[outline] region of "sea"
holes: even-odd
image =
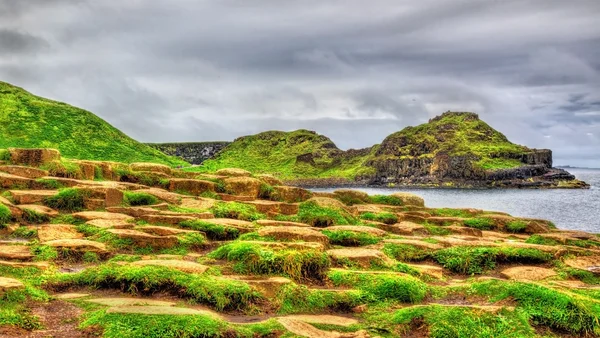
[[[383,188],[375,187],[353,188],[372,194],[390,194],[400,191],[413,193],[424,198],[427,207],[438,208],[446,207],[453,208],[473,208],[506,212],[514,216],[546,219],[552,221],[559,229],[580,230],[595,233],[600,233],[600,169],[590,169],[568,168],[567,170],[579,179],[584,181],[591,185],[591,189],[484,189],[429,189],[407,188]],[[337,188],[324,188],[312,190],[316,191],[333,191]]]

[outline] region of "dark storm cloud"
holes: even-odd
[[[144,141],[178,141],[229,140],[242,135],[272,129],[313,129],[328,136],[342,148],[359,148],[380,142],[386,135],[409,125],[417,125],[447,110],[476,111],[483,119],[515,141],[532,147],[553,148],[557,162],[600,166],[600,4],[597,0],[443,1],[352,0],[340,1],[295,0],[149,1],[33,0],[25,1],[0,0],[0,78],[36,93],[89,109],[135,138]]]

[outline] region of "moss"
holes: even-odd
[[[50,219],[47,215],[43,214],[31,209],[23,209],[23,218],[26,222],[39,224],[43,223],[47,223]]]
[[[515,221],[512,221],[508,223],[507,223],[506,227],[509,232],[516,233],[520,233],[524,232],[527,227],[527,223],[523,221],[517,221],[519,220]]]
[[[526,243],[532,244],[549,245],[557,245],[561,244],[558,241],[535,234],[529,237],[525,242]]]
[[[242,220],[249,221],[253,221],[266,218],[265,215],[258,212],[255,206],[250,205],[236,202],[219,202],[209,209],[217,218],[229,218]]]
[[[371,203],[377,204],[381,204],[395,206],[401,206],[403,205],[403,201],[399,197],[388,195],[371,195],[373,196],[369,196]]]
[[[35,268],[15,268],[0,266],[0,276],[19,279],[25,285],[25,289],[15,290],[11,290],[0,293],[0,327],[12,326],[27,330],[41,329],[42,326],[38,318],[28,309],[28,304],[36,302],[45,302],[49,300],[48,294],[39,288],[43,280],[42,274],[40,270]]]
[[[16,147],[29,148],[54,148],[59,149],[62,155],[69,158],[95,160],[126,162],[148,162],[163,163],[169,165],[186,165],[187,163],[177,158],[168,156],[127,136],[90,112],[59,102],[46,99],[33,95],[22,89],[0,81],[0,140],[0,148]]]
[[[51,261],[58,258],[58,253],[56,249],[52,247],[44,245],[33,245],[31,248],[31,253],[35,256],[34,259],[36,261]]]
[[[468,218],[472,217],[471,213],[468,212],[464,210],[459,209],[443,208],[437,208],[439,209],[435,209],[431,210],[432,215],[436,216],[451,217],[455,217]]]
[[[40,186],[44,189],[60,189],[65,188],[63,184],[54,179],[40,178],[39,178],[35,180],[37,184],[42,185]]]
[[[11,233],[10,237],[15,238],[24,238],[28,239],[37,237],[37,229],[33,229],[26,226],[20,226],[12,233]]]
[[[75,188],[68,188],[64,189],[61,189],[56,195],[44,198],[44,204],[48,207],[64,211],[68,211],[71,212],[76,211],[83,210],[85,204],[85,200],[89,195],[83,190]]]
[[[470,227],[482,230],[492,230],[494,227],[494,223],[492,219],[483,217],[484,218],[474,218],[468,219],[464,221],[464,225]]]
[[[192,221],[185,221],[180,223],[179,225],[184,228],[189,228],[193,230],[204,232],[210,240],[229,240],[234,239],[239,237],[240,233],[238,229],[224,225],[211,223],[210,220],[194,220]]]
[[[422,301],[427,293],[427,285],[423,282],[411,276],[392,273],[387,274],[383,273],[374,274],[339,270],[328,272],[328,277],[335,287],[349,287],[356,288],[366,293],[372,297],[372,300],[393,300],[414,303]]]
[[[282,274],[290,277],[296,280],[322,280],[326,272],[330,265],[330,261],[326,253],[310,250],[294,250],[290,249],[278,250],[268,249],[254,243],[234,242],[222,246],[209,254],[209,258],[220,259],[224,259],[235,262],[234,270],[239,273],[270,274]]]
[[[162,267],[152,267],[122,266],[114,264],[105,264],[73,274],[57,274],[49,279],[49,285],[54,288],[61,289],[71,286],[88,286],[102,288],[115,288],[132,293],[151,294],[157,292],[171,292],[199,303],[209,305],[218,310],[244,310],[249,308],[260,299],[260,295],[244,282],[213,278],[213,276],[190,274]]]
[[[338,230],[329,230],[325,229],[322,233],[328,237],[331,244],[337,245],[348,246],[362,246],[367,245],[374,244],[378,243],[381,239],[375,236],[371,235],[367,233],[363,233],[350,231]]]
[[[349,213],[331,208],[319,206],[315,201],[308,201],[300,204],[297,216],[299,221],[313,226],[324,227],[334,225],[342,225],[355,224],[358,222]]]
[[[141,192],[125,191],[124,194],[124,202],[129,205],[134,206],[141,206],[157,204],[159,203],[159,200],[153,195]]]
[[[367,299],[365,292],[354,290],[350,290],[343,292],[321,289],[311,289],[304,285],[289,284],[282,287],[277,296],[279,307],[278,312],[282,314],[299,313],[321,313],[324,311],[340,311],[347,312],[357,305],[364,304]]]
[[[403,262],[422,261],[431,258],[433,251],[420,248],[416,247],[412,245],[404,244],[398,244],[386,243],[383,248],[383,252],[390,257]]]
[[[367,220],[379,222],[387,224],[394,224],[398,222],[398,217],[394,214],[386,212],[378,213],[377,213],[368,212],[361,215],[360,218],[364,220]]]

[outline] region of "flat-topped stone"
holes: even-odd
[[[550,269],[534,266],[517,266],[502,270],[500,274],[508,279],[515,280],[537,281],[552,277],[557,275],[557,273]]]
[[[25,212],[28,210],[34,212],[34,213],[42,215],[49,218],[51,217],[55,217],[59,215],[59,212],[55,210],[48,207],[42,205],[28,204],[24,204],[15,206]]]
[[[106,231],[114,234],[120,238],[124,239],[128,239],[134,242],[138,246],[143,247],[166,248],[170,248],[175,246],[180,242],[176,236],[158,236],[146,233],[141,231],[129,229],[109,229]]]
[[[439,266],[423,264],[406,264],[410,267],[416,270],[420,273],[424,275],[432,277],[438,279],[442,279],[443,277],[443,268]]]
[[[264,278],[253,276],[228,275],[217,277],[220,279],[242,281],[253,287],[267,297],[272,297],[276,295],[282,287],[293,282],[289,279],[284,277],[272,277]]]
[[[223,180],[225,184],[226,191],[227,191],[234,195],[247,196],[255,198],[259,196],[262,183],[261,181],[255,178],[249,177],[230,177]]]
[[[213,312],[205,310],[198,310],[189,308],[185,308],[168,306],[120,306],[118,307],[111,307],[106,310],[107,313],[137,314],[150,315],[197,315],[215,317],[219,316]]]
[[[145,215],[152,214],[156,214],[160,213],[160,210],[155,209],[149,206],[138,206],[130,207],[117,206],[113,207],[107,207],[106,209],[108,212],[125,214],[134,217],[139,217]]]
[[[214,206],[217,202],[216,200],[208,198],[197,197],[193,198],[191,197],[187,197],[189,198],[182,198],[180,206],[184,208],[185,208],[201,210],[207,210]]]
[[[323,243],[315,242],[281,242],[259,241],[242,241],[245,243],[257,244],[265,247],[279,249],[284,249],[289,248],[287,249],[310,250],[316,250],[321,251],[325,249],[325,245]]]
[[[595,274],[600,274],[600,255],[593,256],[581,256],[565,260],[564,263],[568,266],[578,269],[589,271]]]
[[[203,212],[205,213],[200,213],[186,214],[182,213],[178,214],[177,213],[157,214],[142,215],[140,218],[150,223],[165,224],[175,225],[185,221],[189,221],[199,219],[210,219],[215,218],[213,214],[209,212]]]
[[[97,298],[84,300],[87,302],[103,305],[111,307],[128,306],[173,306],[177,303],[144,298],[126,298],[116,297],[114,298]]]
[[[91,252],[102,253],[107,253],[105,244],[98,242],[88,240],[80,239],[62,239],[45,242],[44,244],[52,247],[59,248],[65,248],[74,250],[79,251]]]
[[[173,174],[172,173],[172,169],[166,165],[154,163],[137,162],[135,163],[131,163],[129,167],[133,171],[155,172],[162,173],[169,175]]]
[[[255,223],[261,226],[283,226],[304,227],[311,227],[310,225],[302,223],[296,222],[285,221],[265,220],[259,220],[255,221]]]
[[[157,266],[169,268],[177,270],[188,273],[196,273],[200,274],[205,272],[208,268],[208,266],[193,262],[189,261],[179,260],[143,260],[139,261],[133,262],[129,265],[136,266]]]
[[[281,318],[285,318],[292,319],[308,323],[316,324],[333,325],[346,327],[360,323],[356,318],[340,316],[322,314],[314,315],[308,315],[304,314],[302,315],[292,315],[280,317]]]
[[[447,226],[443,228],[454,234],[467,235],[465,236],[481,237],[483,236],[482,231],[479,229],[469,227],[459,226]]]
[[[424,207],[424,199],[421,197],[411,193],[401,192],[397,192],[390,195],[401,200],[403,206],[413,206]]]
[[[383,240],[384,245],[385,243],[401,245],[409,245],[422,249],[435,250],[439,250],[444,248],[444,246],[434,243],[426,242],[421,240],[415,239],[387,239]]]
[[[338,226],[330,226],[322,229],[322,231],[347,231],[357,233],[369,234],[370,235],[380,237],[386,236],[388,234],[386,231],[378,229],[373,227],[365,226],[347,226],[342,225]]]
[[[147,233],[159,236],[169,236],[190,233],[200,233],[197,231],[191,230],[187,230],[176,228],[161,226],[151,226],[148,225],[144,226],[139,226],[134,229],[140,231]]]
[[[327,251],[327,253],[332,259],[341,261],[348,260],[352,262],[356,263],[363,267],[369,267],[373,264],[390,264],[394,262],[382,252],[378,250],[374,249],[358,248],[344,248],[342,249],[332,249]]]
[[[87,221],[98,219],[112,220],[129,221],[133,221],[134,217],[125,214],[109,212],[95,211],[84,211],[71,214],[73,217]]]
[[[0,244],[0,259],[11,260],[19,260],[28,261],[33,259],[34,255],[32,254],[29,246],[21,245],[8,245]]]
[[[16,204],[31,204],[40,203],[44,201],[48,197],[53,196],[59,191],[53,190],[9,190],[9,192]]]
[[[79,239],[83,238],[83,234],[82,234],[77,231],[75,226],[68,224],[45,224],[39,226],[38,231],[38,237],[41,243],[43,243],[54,240],[63,239]]]
[[[180,191],[188,193],[195,195],[200,195],[206,192],[215,192],[215,183],[210,181],[191,179],[177,178],[173,178],[169,180],[169,191]]]
[[[14,268],[28,268],[32,267],[37,268],[41,270],[45,270],[50,267],[49,263],[45,262],[28,262],[8,261],[0,260],[0,266],[4,266]]]
[[[117,220],[105,219],[93,219],[95,220],[87,221],[85,224],[94,226],[99,228],[108,229],[112,228],[117,229],[132,229],[135,225],[135,224],[126,220],[116,219]]]
[[[8,291],[14,290],[23,289],[26,287],[25,286],[22,282],[18,280],[13,278],[3,277],[0,276],[0,295],[5,292]]]
[[[173,204],[179,205],[184,198],[189,198],[190,196],[179,194],[174,192],[170,192],[166,190],[157,188],[146,188],[135,191],[137,192],[149,194],[154,196],[163,201]]]
[[[248,177],[252,176],[251,172],[248,171],[244,169],[236,168],[223,168],[218,170],[214,173],[217,175],[231,177]]]
[[[32,179],[27,178],[2,172],[0,172],[0,187],[5,189],[24,188],[29,188],[35,181]]]
[[[418,235],[428,235],[429,233],[427,229],[423,226],[409,221],[402,221],[402,222],[391,224],[378,223],[377,226],[378,228],[391,233],[401,235],[407,235],[411,236]]]
[[[61,294],[57,294],[53,295],[54,298],[59,299],[65,300],[74,299],[84,298],[90,296],[90,294],[86,293],[63,293]]]
[[[29,167],[25,166],[11,165],[0,165],[0,171],[5,172],[10,174],[27,178],[34,179],[40,178],[49,175],[48,171],[37,168]]]
[[[301,227],[284,227],[277,226],[273,227],[265,227],[258,230],[258,235],[266,237],[272,237],[278,240],[300,240],[308,242],[316,242],[320,243],[327,244],[329,240],[327,236],[318,231],[311,228]]]

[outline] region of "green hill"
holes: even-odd
[[[356,150],[346,152],[339,149],[329,138],[307,130],[298,130],[290,132],[270,131],[239,138],[225,148],[216,158],[205,161],[200,167],[189,168],[189,170],[209,172],[223,168],[232,167],[242,168],[257,173],[270,173],[286,179],[320,177],[343,177],[352,179],[366,170],[363,165],[370,155],[370,149]]]
[[[92,113],[69,105],[36,96],[18,87],[0,81],[0,148],[16,147],[27,148],[54,148],[59,149],[62,155],[68,158],[77,159],[115,161],[128,163],[135,162],[152,162],[170,165],[182,165],[187,163],[177,158],[168,156],[144,144],[137,142]]]

